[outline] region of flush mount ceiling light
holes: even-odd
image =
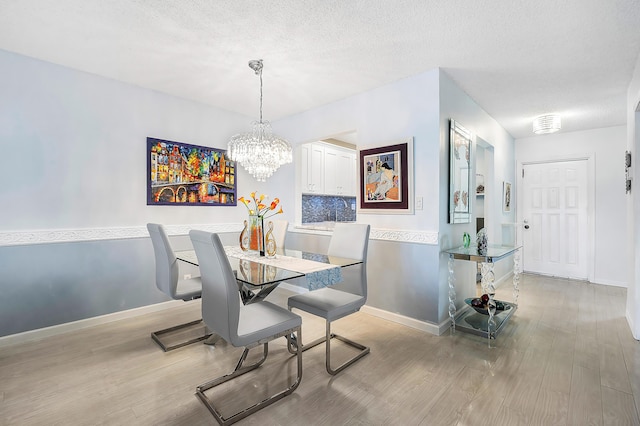
[[[556,114],[546,114],[535,118],[533,121],[533,132],[536,134],[541,134],[552,133],[561,130],[561,119],[560,115]]]
[[[263,60],[251,60],[248,65],[260,78],[260,120],[253,123],[253,131],[234,135],[230,140],[228,146],[228,154],[230,158],[240,164],[258,181],[263,182],[275,172],[281,165],[292,162],[292,147],[287,141],[272,133],[270,121],[264,121],[262,115],[263,91],[262,73],[263,65]]]

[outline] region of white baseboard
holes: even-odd
[[[498,279],[494,281],[494,286],[497,288],[508,282],[509,285],[512,285],[513,272],[512,271],[507,273]],[[522,277],[522,273],[520,276]]]
[[[0,337],[0,347],[42,339],[48,337],[79,330],[98,325],[104,324],[123,319],[131,318],[146,314],[160,311],[172,308],[183,304],[182,300],[172,300],[165,302],[146,306],[85,319],[24,332],[6,336]]]
[[[627,288],[628,286],[626,282],[622,282],[613,280],[602,279],[598,278],[593,278],[595,279],[591,282],[594,284],[598,284],[617,287]]]
[[[631,331],[633,337],[638,341],[640,341],[640,329],[636,328],[635,324],[633,320],[633,316],[631,312],[628,310],[626,310],[626,314],[625,316]]]
[[[278,286],[279,289],[284,289],[292,292],[301,294],[302,293],[308,293],[309,291],[308,289],[285,282],[281,282]]]
[[[422,321],[412,318],[366,305],[361,308],[361,312],[363,312],[373,316],[387,320],[435,335],[439,335],[443,333],[443,324],[438,325]],[[448,325],[444,325],[444,329],[448,328]],[[448,319],[445,324],[450,324]]]
[[[76,321],[67,323],[0,337],[0,347],[37,340],[98,325],[104,324],[123,319],[133,318],[139,316],[168,309],[182,305],[182,301],[173,300],[161,303]],[[450,329],[450,322],[449,318],[438,324],[434,324],[366,305],[360,310],[370,315],[387,320],[435,335],[441,335]],[[305,293],[310,290],[284,282],[280,284],[279,288],[298,293]]]

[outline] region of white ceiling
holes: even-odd
[[[627,0],[271,0],[0,0],[0,48],[185,98],[192,99],[257,118],[259,81],[247,65],[249,59],[264,59],[264,116],[271,121],[341,99],[439,66],[515,138],[531,136],[531,118],[552,111],[563,115],[563,132],[625,124],[626,92],[640,49],[640,0]]]

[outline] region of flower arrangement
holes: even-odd
[[[270,217],[283,213],[282,207],[277,211],[275,211],[278,206],[280,202],[279,198],[274,198],[270,204],[264,204],[263,202],[266,198],[264,194],[261,194],[257,199],[255,191],[250,194],[250,200],[240,197],[238,200],[244,204],[248,210],[250,215],[254,215],[260,217],[264,219]]]
[[[248,211],[250,216],[250,223],[245,222],[245,229],[240,236],[240,245],[243,250],[249,249],[259,251],[262,257],[265,251],[265,238],[263,228],[263,219],[283,213],[282,206],[276,211],[280,202],[279,198],[274,198],[270,204],[265,204],[265,195],[263,194],[257,197],[255,191],[250,194],[250,199],[246,199],[242,196],[238,200],[244,204]],[[266,236],[269,240],[269,231]],[[275,252],[275,245],[272,250]]]

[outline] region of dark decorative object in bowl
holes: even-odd
[[[485,315],[489,315],[486,303],[483,302],[481,298],[465,298],[465,303],[470,306],[479,313]],[[507,303],[494,299],[496,306],[496,313],[507,310],[511,309],[511,305]]]

